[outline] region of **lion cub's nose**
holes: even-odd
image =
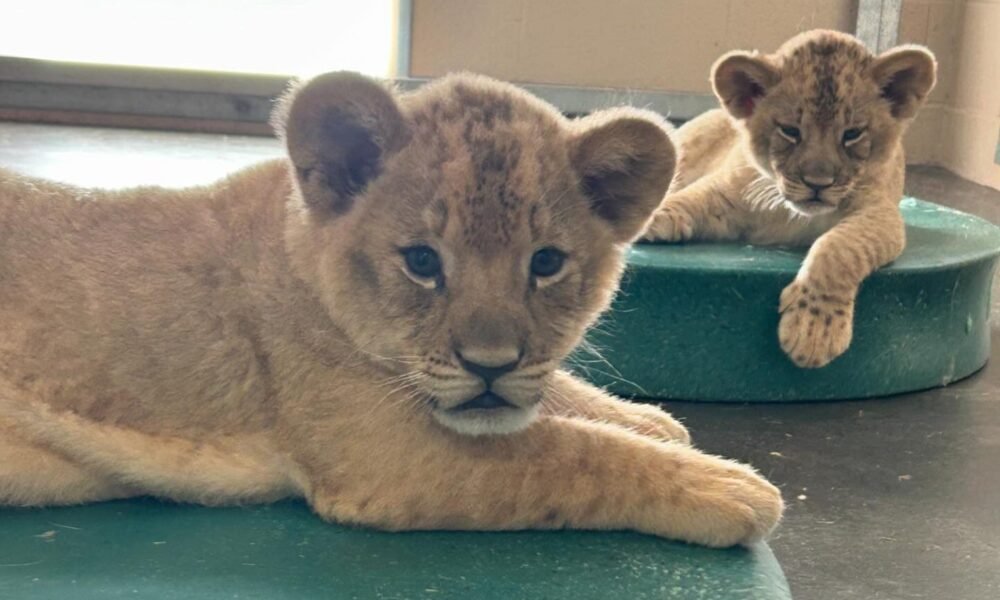
[[[821,191],[833,185],[836,179],[832,176],[802,175],[802,180],[804,184],[815,192]]]
[[[838,170],[837,166],[832,162],[828,160],[824,160],[812,159],[803,163],[800,174],[802,182],[809,187],[816,191],[829,187],[835,183]]]
[[[512,348],[483,349],[477,348],[465,348],[460,350],[456,348],[455,353],[462,367],[469,372],[482,378],[488,387],[498,378],[516,368],[521,358],[520,349]]]

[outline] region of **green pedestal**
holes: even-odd
[[[630,268],[612,312],[589,338],[608,362],[597,361],[583,351],[574,362],[576,371],[620,394],[639,397],[717,401],[787,401],[845,399],[886,395],[945,385],[974,373],[984,365],[991,353],[988,322],[991,284],[1000,245],[1000,229],[982,219],[907,197],[901,204],[907,227],[908,245],[900,259],[865,280],[857,301],[853,342],[845,354],[822,369],[798,369],[782,352],[777,341],[778,301],[782,289],[794,278],[806,251],[721,244],[638,245],[630,252]]]
[[[385,533],[324,524],[299,502],[247,508],[202,508],[139,500],[60,509],[0,510],[0,598],[23,600],[44,599],[109,600],[114,598],[208,600],[229,598],[270,600],[411,599],[459,600],[565,599],[642,599],[785,600],[790,598],[786,582],[769,549],[761,543],[752,549],[710,550],[636,534],[599,532],[437,533]]]

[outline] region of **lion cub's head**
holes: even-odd
[[[936,62],[929,50],[918,46],[903,46],[874,57],[858,40],[848,35],[830,31],[812,31],[793,38],[772,55],[763,56],[741,51],[726,54],[712,67],[713,88],[726,110],[745,128],[753,161],[763,174],[774,180],[785,201],[800,214],[813,215],[835,211],[844,199],[866,183],[894,156],[905,128],[934,86]]]
[[[302,269],[358,352],[397,374],[371,401],[397,386],[449,428],[469,434],[513,432],[530,423],[547,380],[613,296],[621,272],[624,248],[639,234],[667,188],[674,167],[674,152],[662,119],[637,110],[617,109],[569,122],[552,107],[510,85],[471,75],[452,76],[399,96],[371,80],[349,73],[322,75],[288,95],[274,119],[287,145],[300,205],[290,224],[289,241]]]

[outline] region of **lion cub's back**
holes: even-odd
[[[138,427],[154,421],[160,430],[200,423],[207,429],[221,426],[218,414],[247,419],[241,410],[262,405],[268,386],[258,383],[269,371],[259,360],[263,326],[256,291],[268,298],[281,296],[281,274],[286,273],[281,235],[287,186],[284,164],[276,163],[252,167],[212,186],[185,189],[135,188],[118,191],[77,188],[0,171],[0,323],[0,377],[31,387],[37,398],[93,418],[108,419]]]
[[[26,176],[7,169],[0,168],[0,228],[4,233],[4,239],[0,240],[0,244],[19,233],[26,233],[24,224],[28,221],[44,229],[48,229],[58,222],[60,214],[72,206],[75,188],[55,182]]]
[[[684,188],[707,174],[723,167],[732,152],[738,151],[740,136],[730,119],[722,109],[715,109],[706,112],[682,125],[674,134],[672,138],[679,150],[680,157],[674,181],[669,192],[674,192]]]

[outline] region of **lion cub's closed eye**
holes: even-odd
[[[855,297],[861,281],[877,268],[897,258],[904,246],[904,229],[898,206],[903,190],[904,158],[901,137],[935,84],[935,57],[924,47],[903,45],[875,57],[853,36],[830,31],[810,31],[792,39],[771,55],[737,51],[722,56],[712,68],[713,88],[723,108],[703,114],[680,128],[675,136],[680,156],[675,180],[644,235],[649,241],[742,240],[756,244],[810,245],[809,252],[795,281],[775,300],[781,315],[777,341],[792,360],[801,367],[822,367],[844,352],[851,341]]]

